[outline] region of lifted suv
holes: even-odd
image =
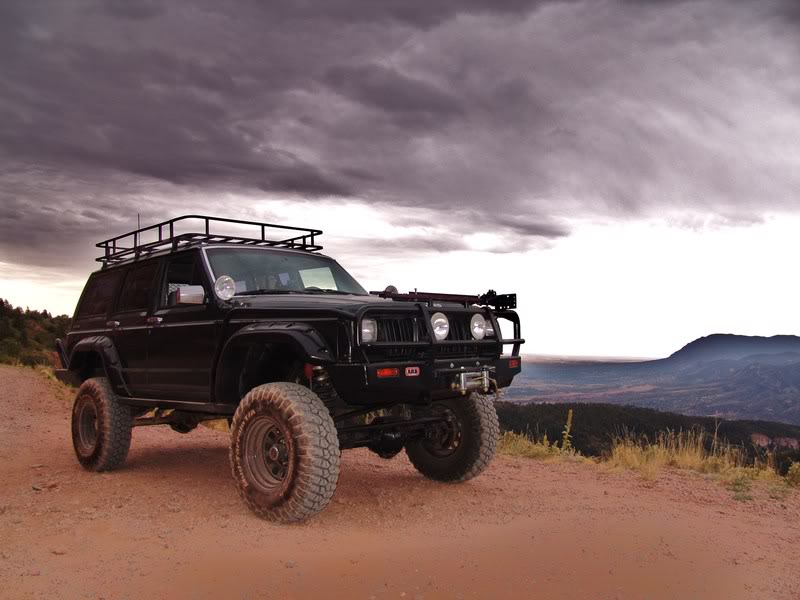
[[[297,522],[320,512],[332,498],[338,479],[341,449],[366,447],[388,460],[404,449],[412,464],[425,476],[439,481],[462,482],[479,475],[495,453],[499,423],[489,394],[509,385],[520,370],[520,328],[515,295],[398,294],[395,288],[369,295],[336,261],[318,253],[321,231],[201,216],[184,216],[100,242],[102,268],[89,277],[65,341],[56,341],[62,365],[58,376],[79,386],[72,413],[72,439],[77,458],[86,469],[101,471],[120,467],[128,454],[133,426],[167,424],[178,433],[189,433],[203,420],[226,418],[231,428],[230,465],[242,499],[261,518]],[[514,338],[503,339],[499,323],[502,318],[513,324]],[[247,227],[256,235],[240,236]]]

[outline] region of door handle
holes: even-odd
[[[116,328],[120,326],[120,321],[110,320],[106,322],[106,327],[109,328]]]
[[[148,325],[158,325],[162,323],[163,319],[162,317],[152,316],[148,317],[146,321]]]

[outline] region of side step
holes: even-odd
[[[118,397],[121,403],[132,406],[168,409],[178,410],[188,412],[194,412],[223,415],[233,415],[236,409],[236,406],[229,404],[168,400],[163,400],[127,397]]]

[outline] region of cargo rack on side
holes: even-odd
[[[297,249],[311,252],[321,250],[322,246],[315,242],[315,237],[324,233],[320,230],[198,215],[185,215],[132,231],[98,243],[97,247],[103,249],[104,254],[96,259],[103,264],[103,269],[107,266],[164,250],[177,250],[194,243],[226,243],[250,246],[258,246]],[[241,225],[259,228],[260,237],[245,237],[237,235],[219,234],[211,233],[211,223],[221,223]],[[185,221],[199,221],[201,231],[176,233],[176,224]],[[281,230],[282,235],[286,235],[286,231],[301,232],[285,239],[267,239],[268,230]],[[156,237],[148,241],[144,241],[143,234],[150,234],[144,237]]]

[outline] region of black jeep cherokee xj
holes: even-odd
[[[72,440],[79,462],[89,470],[102,471],[120,467],[128,454],[133,426],[166,424],[179,433],[188,433],[204,420],[227,418],[231,428],[230,464],[243,501],[258,515],[271,520],[301,521],[321,511],[333,496],[338,479],[341,449],[366,447],[388,460],[404,449],[413,465],[427,478],[458,483],[475,477],[487,467],[496,449],[499,423],[489,394],[509,385],[520,370],[520,324],[514,295],[399,294],[395,288],[368,294],[335,260],[318,253],[321,231],[192,215],[156,224],[100,243],[102,268],[89,277],[65,341],[56,341],[62,364],[58,376],[79,386],[72,413]],[[503,318],[513,324],[513,339],[503,339],[499,323]],[[249,227],[254,235],[237,235]]]

